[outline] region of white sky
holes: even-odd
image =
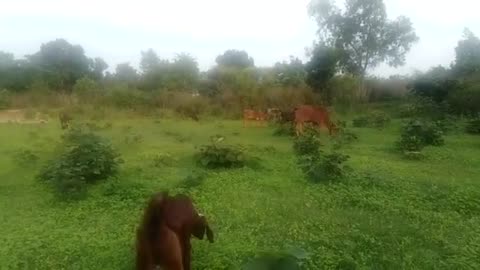
[[[203,71],[215,64],[215,57],[228,49],[244,49],[254,58],[257,66],[271,65],[278,61],[285,60],[291,55],[305,59],[305,48],[310,46],[315,39],[316,24],[306,11],[309,0],[158,0],[115,1],[111,0],[0,0],[0,50],[14,53],[18,57],[38,51],[40,44],[58,38],[64,38],[74,44],[81,44],[89,57],[103,57],[112,68],[118,63],[129,62],[136,66],[140,57],[140,51],[152,48],[163,58],[172,58],[176,53],[187,52],[196,57]],[[454,49],[465,27],[469,27],[476,35],[480,35],[480,0],[385,0],[390,19],[404,14],[412,20],[420,40],[408,55],[406,65],[398,69],[394,69],[383,66],[371,72],[378,75],[403,74],[417,69],[424,70],[436,65],[449,65],[454,57]]]

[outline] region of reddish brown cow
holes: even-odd
[[[165,193],[160,193],[153,196],[148,206],[145,211],[143,222],[137,233],[137,269],[153,269],[157,264],[163,267],[167,270],[175,270],[179,269],[190,270],[191,261],[191,248],[190,239],[192,235],[199,239],[203,239],[205,233],[210,242],[214,241],[214,237],[206,219],[203,215],[198,214],[190,198],[184,195],[178,195],[173,197],[169,196]]]
[[[332,135],[335,129],[335,125],[330,119],[329,114],[326,108],[322,107],[316,107],[309,105],[303,105],[295,108],[295,117],[296,131],[297,135],[303,133],[303,127],[306,122],[312,122],[316,124],[320,127],[323,125],[326,126],[329,131],[329,134]]]
[[[264,112],[251,110],[252,109],[244,109],[243,115],[243,119],[244,127],[248,127],[247,126],[248,121],[256,121],[260,124],[258,125],[264,125],[266,120],[268,119],[268,114]]]

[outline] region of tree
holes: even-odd
[[[346,0],[344,9],[341,9],[332,4],[331,0],[313,0],[310,4],[309,10],[311,15],[315,18],[319,27],[318,33],[321,41],[327,45],[338,49],[341,53],[340,65],[346,71],[361,77],[363,79],[368,69],[373,68],[384,62],[395,67],[405,64],[405,55],[410,49],[413,43],[418,40],[414,30],[412,24],[408,18],[402,16],[392,21],[387,19],[385,6],[382,0]]]
[[[176,90],[193,90],[199,78],[199,71],[198,64],[195,58],[190,55],[186,53],[177,54],[171,65],[169,76],[169,85],[171,89],[172,85]]]
[[[281,63],[277,62],[274,67],[274,71],[276,78],[276,82],[284,86],[292,86],[297,87],[304,84],[306,75],[305,68],[301,60],[292,56],[291,55],[289,62],[285,61]]]
[[[0,90],[5,89],[15,91],[19,91],[26,90],[30,86],[34,79],[36,73],[31,64],[27,61],[23,59],[18,60],[14,58],[13,54],[0,51]]]
[[[78,79],[89,74],[91,61],[85,56],[85,53],[82,47],[78,45],[73,45],[63,39],[57,39],[41,45],[40,51],[27,57],[31,62],[41,73],[43,78],[53,89],[62,90],[71,90],[77,79]]]
[[[453,68],[458,76],[463,76],[472,74],[476,72],[480,72],[480,40],[476,35],[468,29],[464,29],[464,38],[458,42],[458,45],[455,50],[456,54],[456,59]]]
[[[242,50],[243,51],[237,50],[228,50],[223,53],[224,54],[217,56],[216,61],[219,66],[237,68],[241,69],[245,68],[252,67],[254,66],[254,62],[253,58],[249,57],[248,53]]]
[[[131,85],[135,83],[137,79],[137,71],[128,63],[122,63],[117,65],[116,69],[115,78],[120,81],[128,84]]]
[[[317,44],[311,52],[311,57],[310,61],[306,63],[305,67],[306,73],[306,83],[316,92],[322,95],[322,97],[326,103],[331,104],[333,97],[332,89],[327,86],[328,83],[337,71],[337,67],[339,60],[339,54],[337,49],[330,47],[328,47],[323,44]]]
[[[92,68],[91,66],[92,72],[92,76],[96,81],[103,79],[105,70],[108,68],[108,64],[101,58],[97,57],[92,62]]]
[[[141,54],[140,66],[141,74],[141,79],[140,88],[144,90],[157,90],[165,87],[170,67],[170,63],[168,60],[164,60],[160,59],[156,52],[152,49],[148,49],[147,51],[142,51]]]
[[[140,69],[143,75],[144,74],[153,73],[158,67],[160,63],[160,59],[157,54],[153,49],[149,49],[146,51],[142,51],[141,54]]]

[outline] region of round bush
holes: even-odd
[[[63,136],[63,143],[60,151],[58,155],[47,163],[38,176],[39,179],[52,185],[59,194],[69,196],[84,191],[86,185],[97,181],[106,179],[116,174],[120,161],[119,155],[106,140],[93,133],[83,131],[80,129],[73,129]]]

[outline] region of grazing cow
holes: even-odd
[[[191,261],[191,248],[190,239],[192,235],[199,239],[203,239],[205,234],[210,242],[214,242],[214,236],[205,217],[197,212],[190,198],[184,195],[169,196],[165,193],[160,193],[153,196],[146,208],[143,221],[137,233],[137,269],[153,269],[157,264],[163,267],[167,270],[174,270],[179,269],[186,270],[190,270]]]
[[[308,105],[301,105],[295,109],[295,117],[296,131],[297,135],[303,133],[303,127],[306,122],[311,122],[318,125],[320,128],[322,125],[326,126],[329,131],[329,134],[332,135],[336,127],[334,123],[330,119],[328,111],[323,107],[316,107]]]
[[[268,118],[268,117],[267,113],[260,111],[256,111],[249,109],[244,109],[243,115],[243,119],[244,127],[248,127],[247,126],[248,121],[256,121],[260,124],[258,125],[263,125]]]
[[[63,129],[67,129],[69,126],[72,119],[72,118],[69,113],[64,112],[62,112],[59,114],[59,118],[62,130]]]

